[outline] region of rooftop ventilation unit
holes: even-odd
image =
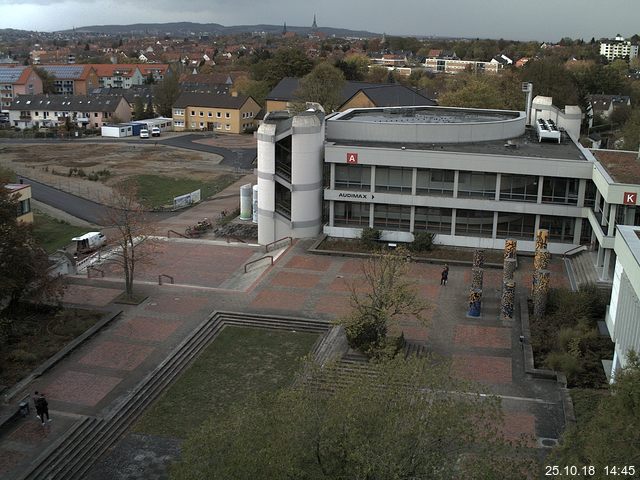
[[[555,140],[559,143],[561,143],[561,133],[553,121],[551,120],[538,119],[536,123],[536,130],[538,137],[539,142],[542,142],[543,139],[550,139]]]

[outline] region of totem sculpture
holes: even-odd
[[[515,292],[515,283],[512,279],[508,281],[503,282],[503,289],[501,303],[501,315],[503,320],[509,320],[513,319],[514,312]]]
[[[471,286],[472,290],[477,289],[482,290],[483,286],[483,269],[481,268],[476,268],[478,267],[472,269],[472,282]]]
[[[540,270],[536,272],[536,281],[533,293],[533,313],[536,318],[541,318],[545,314],[549,291],[550,271],[548,270]]]
[[[473,267],[476,268],[483,268],[484,264],[485,257],[484,250],[482,249],[477,249],[474,251],[473,262]]]
[[[536,251],[541,250],[545,249],[546,251],[548,242],[549,232],[547,229],[540,229],[536,232],[535,249]]]
[[[472,317],[479,317],[481,312],[482,290],[478,289],[471,289],[469,296],[469,310],[468,315]]]
[[[517,261],[515,258],[507,258],[504,260],[503,275],[503,281],[510,281],[514,279],[514,274],[516,269]]]
[[[505,242],[504,258],[507,259],[507,258],[511,258],[515,259],[516,258],[517,246],[517,240],[513,239],[507,239]]]

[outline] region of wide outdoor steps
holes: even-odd
[[[583,286],[590,284],[592,284],[603,290],[610,290],[611,284],[607,282],[603,282],[599,280],[598,272],[595,267],[595,261],[594,254],[588,251],[584,251],[565,259],[570,277],[572,276],[572,288],[579,289]]]
[[[78,423],[68,431],[66,435],[40,455],[30,470],[24,473],[18,480],[82,480],[93,465],[127,430],[150,404],[155,401],[169,385],[216,336],[227,326],[234,326],[320,333],[326,332],[331,325],[327,321],[223,312],[216,312],[212,317],[203,322],[175,348],[171,355],[146,376],[138,385],[117,404],[105,418],[88,417]]]

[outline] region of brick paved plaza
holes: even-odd
[[[154,264],[139,268],[136,290],[148,297],[139,305],[113,305],[112,301],[123,291],[120,277],[112,265],[105,268],[105,279],[75,278],[64,297],[64,302],[122,309],[122,313],[99,333],[26,388],[24,394],[39,389],[47,393],[54,422],[45,431],[33,417],[21,420],[0,439],[0,475],[11,480],[45,446],[87,415],[104,415],[174,349],[198,325],[214,311],[231,311],[332,320],[350,311],[350,285],[356,285],[362,292],[362,260],[345,257],[316,255],[306,252],[311,241],[299,241],[286,251],[252,283],[240,281],[236,289],[222,287],[231,278],[242,279],[244,263],[265,254],[260,248],[199,242],[160,242]],[[427,326],[410,317],[402,318],[395,330],[403,332],[406,338],[449,360],[454,374],[480,383],[489,391],[504,398],[505,421],[504,434],[509,439],[522,439],[534,446],[536,437],[558,438],[563,427],[561,395],[555,382],[529,379],[525,376],[521,350],[518,343],[520,328],[517,322],[503,322],[498,316],[502,271],[487,269],[484,276],[484,300],[481,318],[468,318],[467,295],[471,280],[471,267],[451,266],[448,286],[439,286],[441,265],[413,262],[408,275],[429,307],[425,312]],[[531,260],[524,258],[515,276],[519,290],[529,289],[531,279]],[[555,259],[551,267],[553,285],[567,285],[561,264]],[[156,285],[159,272],[173,276],[177,285]]]

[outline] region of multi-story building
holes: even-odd
[[[506,238],[517,238],[519,251],[533,251],[535,230],[548,228],[550,235],[549,251],[556,254],[581,246],[595,251],[594,261],[600,280],[611,279],[615,258],[613,250],[615,225],[640,224],[640,210],[636,207],[640,186],[640,166],[630,170],[628,158],[611,155],[601,161],[608,152],[592,152],[579,145],[572,133],[560,127],[542,111],[527,125],[526,112],[432,107],[406,108],[358,108],[326,117],[326,139],[320,127],[297,127],[296,118],[276,112],[268,115],[258,131],[259,241],[264,244],[284,236],[297,236],[323,232],[334,237],[358,238],[365,226],[380,229],[383,241],[412,242],[416,232],[425,231],[436,234],[435,243],[464,247],[502,249]],[[323,152],[311,155],[312,147],[298,148],[306,154],[296,154],[296,145],[313,145],[324,140]],[[303,201],[294,197],[300,192],[313,191],[324,184],[323,196],[312,194]],[[300,222],[315,227],[299,231]],[[314,217],[322,204],[323,219]],[[260,204],[261,195],[266,196],[268,205]]]
[[[31,207],[31,199],[32,197],[31,186],[27,184],[6,184],[5,187],[11,194],[16,196],[17,206],[16,218],[18,222],[31,224],[34,220],[33,213]]]
[[[0,67],[0,111],[7,113],[13,99],[18,95],[28,95],[41,94],[43,90],[42,81],[31,66],[14,66]]]
[[[54,88],[56,94],[73,95],[87,95],[91,90],[100,86],[99,79],[95,70],[92,65],[58,65],[52,64],[38,66],[53,78]]]
[[[628,363],[628,356],[630,349],[640,353],[640,226],[617,226],[618,231],[615,240],[614,248],[617,257],[615,266],[610,303],[606,315],[606,323],[611,339],[615,343],[614,356],[611,368],[611,378],[615,380],[615,374],[618,369],[625,367]]]
[[[619,34],[614,39],[610,39],[600,43],[600,55],[604,56],[610,61],[611,61],[617,58],[625,58],[629,60],[637,57],[639,48],[637,44],[633,44],[629,41],[625,40],[626,39]]]
[[[498,73],[503,67],[502,63],[469,60],[440,58],[425,58],[423,65],[428,71],[436,73],[443,73],[454,74],[469,71],[480,73]]]
[[[137,67],[142,75],[146,80],[150,75],[156,83],[162,81],[170,72],[170,68],[168,64],[152,63],[154,64],[138,64]]]
[[[259,104],[250,96],[241,96],[234,93],[230,95],[222,94],[207,94],[187,92],[183,92],[174,103],[172,113],[175,131],[194,130],[205,130],[239,134],[254,129],[255,119],[261,108]]]
[[[131,107],[123,96],[101,95],[82,96],[78,95],[23,95],[14,99],[9,108],[9,120],[11,125],[20,129],[35,127],[54,127],[66,124],[67,120],[79,128],[99,128],[108,123],[128,122],[131,118]]]
[[[93,64],[92,66],[96,72],[99,80],[99,86],[103,88],[115,88],[130,89],[132,86],[141,85],[145,82],[145,78],[139,69],[136,64]]]

